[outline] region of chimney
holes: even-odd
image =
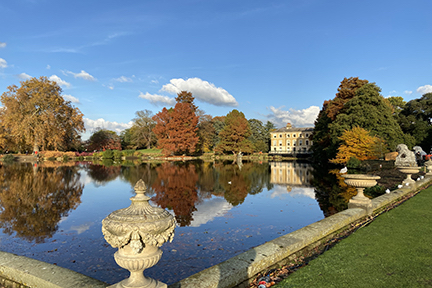
[[[286,128],[288,129],[292,128],[292,127],[291,123],[287,123]]]

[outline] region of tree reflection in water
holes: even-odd
[[[3,232],[10,235],[14,233],[21,238],[39,243],[52,236],[57,230],[59,221],[80,204],[80,198],[83,191],[84,185],[79,182],[80,176],[76,167],[48,167],[16,164],[0,168],[0,228],[3,228]]]

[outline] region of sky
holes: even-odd
[[[62,96],[83,113],[86,130],[83,140],[99,127],[119,132],[130,127],[137,111],[148,109],[156,114],[164,107],[174,107],[176,93],[184,90],[192,93],[199,109],[212,116],[223,116],[236,109],[244,113],[246,118],[272,122],[279,128],[291,123],[296,127],[312,127],[324,101],[334,98],[340,83],[344,78],[357,77],[376,83],[381,88],[383,97],[401,96],[407,101],[420,98],[424,93],[432,92],[432,0],[372,0],[357,1],[335,0],[242,0],[159,0],[155,1],[81,0],[69,1],[47,0],[0,1],[0,94],[7,91],[7,87],[33,77],[45,76],[62,86]]]

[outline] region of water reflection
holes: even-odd
[[[41,166],[32,166],[30,163],[22,165],[16,164],[3,166],[0,170],[0,228],[2,228],[4,233],[11,235],[15,232],[18,237],[39,243],[52,236],[57,231],[60,220],[79,205],[84,186],[79,181],[80,175],[76,167],[53,167]]]

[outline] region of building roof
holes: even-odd
[[[271,131],[271,133],[279,133],[296,132],[313,132],[314,128],[313,127],[299,128],[292,127],[288,128],[286,127],[282,127],[284,128],[280,128],[274,131]]]

